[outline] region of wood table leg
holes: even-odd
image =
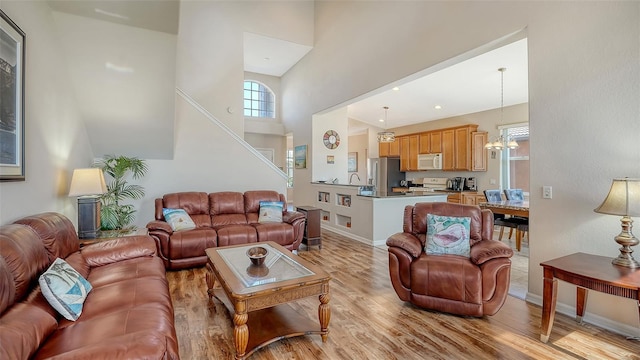
[[[581,324],[583,317],[586,308],[586,304],[588,292],[587,288],[583,288],[578,286],[577,289],[576,313],[576,321],[580,322]]]
[[[318,313],[321,330],[321,337],[323,342],[326,342],[328,337],[328,328],[331,316],[331,312],[329,304],[330,298],[329,290],[328,287],[328,283],[322,286],[327,288],[319,297],[320,303],[318,310]]]
[[[541,333],[540,338],[541,342],[546,343],[548,340],[554,321],[557,297],[557,281],[553,276],[553,271],[550,269],[544,268],[543,291],[543,305],[541,325]]]
[[[521,244],[523,235],[523,231],[516,229],[516,248],[519,253],[521,250]]]
[[[234,327],[234,343],[236,350],[235,359],[244,359],[249,337],[249,332],[247,324],[248,316],[246,309],[246,302],[242,301],[235,304],[235,312],[233,317]]]

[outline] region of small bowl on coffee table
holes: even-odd
[[[253,265],[259,266],[263,264],[265,260],[268,253],[268,250],[265,248],[260,246],[256,246],[248,249],[246,253],[247,255],[250,259]]]

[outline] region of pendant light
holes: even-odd
[[[387,143],[394,142],[395,140],[395,133],[390,131],[386,131],[379,132],[377,135],[378,142],[383,143]],[[383,108],[385,111],[384,125],[386,128],[387,124],[387,112],[389,108],[388,106],[384,106]]]
[[[502,129],[500,129],[500,136],[494,141],[489,140],[485,145],[485,149],[490,149],[501,150],[505,148],[514,149],[519,147],[518,143],[513,139],[508,138],[510,137],[505,138],[502,134]],[[500,120],[500,124],[502,126],[504,118],[503,114],[504,102],[504,84],[503,79],[506,68],[502,67],[497,70],[501,73],[501,97]]]

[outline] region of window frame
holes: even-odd
[[[506,147],[500,151],[502,154],[500,164],[500,184],[502,189],[507,189],[511,188],[511,176],[510,178],[511,170],[511,161],[529,160],[529,156],[510,156],[511,149]],[[498,126],[499,131],[502,136],[507,139],[509,138],[509,130],[515,128],[525,127],[529,128],[529,122],[523,122],[521,123],[517,123],[506,125]],[[524,194],[528,197],[529,191]]]
[[[252,79],[244,79],[243,84],[243,116],[246,118],[269,119],[277,119],[276,95],[274,91],[268,86],[262,82]],[[245,97],[247,91],[260,94],[267,94],[271,97],[270,101],[261,99],[259,95],[257,99]],[[254,108],[254,102],[258,104],[266,104],[265,108]],[[247,83],[251,83],[250,89],[245,88]],[[254,84],[258,86],[258,89],[254,90],[253,88]],[[247,101],[251,104],[249,108],[246,107]],[[255,111],[259,114],[256,116],[252,115]],[[251,113],[247,116],[247,109]],[[272,105],[270,110],[268,105]],[[266,116],[260,116],[262,115],[268,115]]]

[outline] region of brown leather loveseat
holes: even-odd
[[[179,359],[178,347],[174,324],[174,314],[163,263],[157,255],[154,241],[148,236],[134,236],[101,242],[79,249],[79,241],[73,226],[67,218],[58,213],[46,213],[23,218],[14,223],[0,227],[0,359],[127,359]],[[52,307],[44,296],[38,280],[57,258],[63,259],[93,286],[84,301],[82,312],[76,321],[66,320]]]
[[[511,263],[510,258],[514,251],[507,245],[499,241],[492,240],[493,226],[493,213],[489,210],[481,210],[478,206],[449,203],[418,203],[413,206],[405,206],[403,232],[392,235],[387,241],[389,257],[389,268],[392,285],[401,300],[410,302],[423,308],[460,315],[473,316],[493,315],[502,307],[508,293]],[[470,217],[470,256],[452,255],[426,255],[425,246],[427,239],[427,214],[454,217]]]
[[[156,240],[160,256],[164,261],[166,268],[173,270],[205,265],[207,261],[205,250],[214,247],[268,241],[273,241],[292,251],[297,251],[303,237],[306,220],[304,214],[294,211],[287,211],[285,197],[275,191],[258,190],[243,192],[216,192],[208,194],[204,192],[183,192],[167,194],[155,201],[155,220],[147,224],[148,233]],[[178,231],[174,232],[163,216],[163,209],[184,209],[196,225],[195,229]],[[281,223],[259,223],[260,201],[273,201],[285,203]]]

